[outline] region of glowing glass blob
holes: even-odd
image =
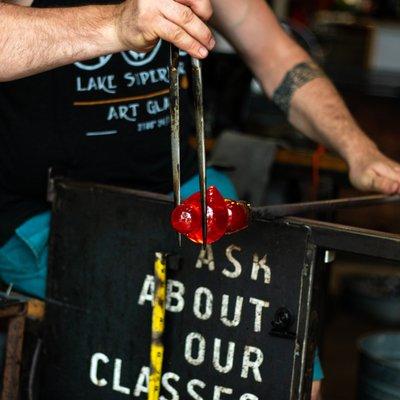
[[[225,234],[236,232],[247,227],[249,220],[249,208],[247,204],[243,202],[238,202],[228,199],[224,199],[218,190],[215,186],[210,186],[207,190],[206,194],[207,202],[207,244],[211,244],[218,240]],[[173,228],[178,232],[186,236],[195,243],[203,243],[201,204],[200,191],[189,197],[180,205],[175,208],[171,215],[171,223]]]

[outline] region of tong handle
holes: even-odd
[[[180,126],[179,103],[179,49],[171,43],[170,48],[170,62],[169,66],[170,82],[170,104],[171,126],[171,146],[172,166],[173,188],[175,207],[181,203],[181,198],[180,159]]]
[[[207,187],[206,166],[205,134],[204,123],[203,87],[201,64],[200,60],[192,58],[193,87],[194,93],[194,102],[197,143],[198,162],[199,176],[199,185],[201,198],[202,218],[202,234],[203,248],[205,248],[207,241],[207,206],[206,191]]]

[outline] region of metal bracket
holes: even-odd
[[[269,333],[269,335],[282,338],[289,339],[296,339],[296,333],[290,331],[291,326],[293,325],[295,321],[290,311],[285,307],[281,307],[275,312],[274,319],[270,322],[273,327]]]

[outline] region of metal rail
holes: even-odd
[[[400,202],[400,195],[389,196],[385,195],[373,195],[369,196],[365,196],[349,198],[328,200],[277,205],[259,207],[255,207],[251,210],[253,218],[267,220],[289,216],[301,215],[312,212],[331,212],[339,209],[360,207]]]

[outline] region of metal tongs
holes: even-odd
[[[197,145],[200,195],[201,199],[202,221],[202,238],[203,248],[205,248],[207,241],[207,205],[206,190],[207,186],[206,165],[203,98],[203,89],[201,63],[199,59],[191,58],[192,68],[194,99],[194,105]],[[171,43],[170,48],[170,64],[169,68],[170,74],[170,99],[171,121],[171,141],[172,161],[173,183],[174,200],[175,206],[181,204],[180,154],[180,124],[179,101],[179,91],[180,87],[179,80],[179,49]],[[181,244],[181,236],[179,233],[179,244]]]

